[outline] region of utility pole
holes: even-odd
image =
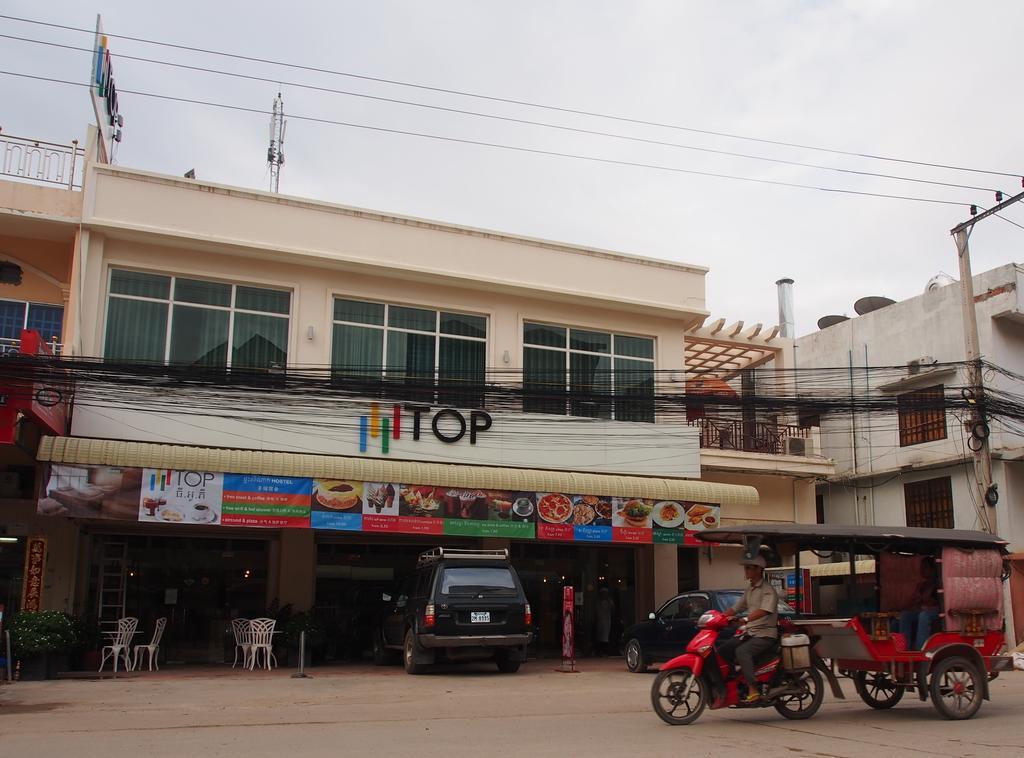
[[[973,453],[975,474],[982,500],[989,508],[983,511],[986,529],[993,535],[998,534],[998,524],[995,506],[998,500],[998,493],[992,481],[992,463],[989,443],[990,429],[986,418],[984,389],[981,367],[981,357],[968,240],[975,223],[1024,198],[1023,191],[951,229],[958,252],[968,384],[973,397],[968,397],[972,409],[969,427],[971,436],[967,443]]]
[[[270,168],[270,190],[276,194],[279,190],[280,170],[284,163],[284,157],[283,148],[286,124],[282,97],[280,91],[274,100],[272,116],[270,126],[270,141],[267,154],[267,161]]]

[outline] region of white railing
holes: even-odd
[[[78,147],[78,140],[74,140],[70,145],[58,144],[18,137],[12,135],[0,133],[0,175],[42,184],[62,186],[72,190],[81,189],[81,180],[84,173],[84,150]]]
[[[14,338],[0,338],[0,355],[19,354],[21,342],[20,339]],[[62,343],[53,340],[50,342],[46,343],[54,355],[60,355],[62,350]]]

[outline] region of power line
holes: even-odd
[[[889,162],[1021,179],[1019,174],[886,156],[769,139],[635,118],[514,99],[347,72],[208,49],[128,35],[122,35],[104,32],[107,37],[198,53],[226,57],[238,60],[285,67],[294,69],[434,92],[547,110],[557,112],[611,120],[615,121],[773,145]],[[95,35],[95,29],[83,28],[9,15],[0,14],[0,19]]]
[[[247,80],[274,84],[280,87],[288,86],[312,91],[358,98],[498,121],[539,127],[573,133],[604,137],[644,144],[681,149],[710,154],[846,174],[993,193],[997,192],[999,188],[970,185],[853,169],[704,147],[661,140],[652,139],[512,117],[381,96],[272,78],[119,53],[111,56],[116,60],[128,60]],[[0,38],[92,54],[92,49],[83,47],[5,34],[0,34]]]
[[[965,207],[971,207],[971,203],[950,200],[837,188],[706,171],[569,153],[433,134],[309,116],[290,114],[289,119],[365,130],[510,151],[579,160],[596,163],[654,170],[767,185],[814,190],[821,192]],[[272,111],[211,101],[119,88],[119,93],[248,113],[264,115],[269,115]],[[0,74],[15,77],[79,87],[90,87],[87,83],[72,81],[17,72],[0,70]]]

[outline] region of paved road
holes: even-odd
[[[583,662],[583,674],[560,674],[546,662],[530,662],[518,675],[500,675],[490,666],[455,667],[428,676],[410,677],[397,668],[379,669],[363,665],[313,671],[313,679],[291,679],[288,672],[243,672],[220,668],[146,674],[128,680],[27,682],[0,687],[0,756],[136,757],[194,756],[284,756],[411,755],[420,758],[459,755],[504,756],[693,756],[824,757],[869,756],[1007,756],[1024,754],[1024,673],[1007,673],[992,684],[993,697],[971,722],[942,721],[930,706],[909,697],[892,711],[872,712],[857,699],[844,702],[828,699],[816,718],[803,722],[788,722],[771,710],[709,712],[689,728],[665,726],[649,708],[649,689],[654,676],[627,674],[618,660]]]

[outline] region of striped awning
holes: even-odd
[[[578,472],[414,462],[376,458],[358,458],[249,450],[197,447],[71,437],[43,437],[36,457],[42,462],[146,468],[168,468],[230,473],[409,483],[443,487],[568,493],[664,500],[682,500],[744,507],[758,505],[759,497],[755,487],[681,479],[593,474]]]

